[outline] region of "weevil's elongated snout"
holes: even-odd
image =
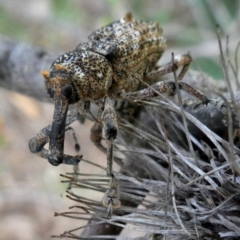
[[[63,162],[63,154],[64,146],[65,130],[66,120],[68,109],[68,105],[75,103],[79,100],[78,94],[68,74],[68,69],[60,64],[56,64],[50,71],[42,71],[42,74],[45,79],[45,84],[50,97],[54,99],[55,104],[55,108],[53,118],[52,126],[50,134],[49,151],[48,160],[52,165],[57,166]]]
[[[49,151],[49,155],[48,160],[52,165],[57,166],[63,162],[63,155],[64,145],[65,131],[66,115],[67,117],[68,107],[69,101],[61,94],[60,94],[55,97],[55,108],[53,118],[52,126],[50,134]]]

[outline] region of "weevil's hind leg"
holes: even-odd
[[[174,57],[174,61],[172,61],[164,65],[160,66],[154,71],[147,73],[146,76],[148,78],[154,78],[154,79],[158,77],[172,72],[177,70],[180,67],[182,67],[182,69],[177,78],[180,82],[186,73],[192,60],[192,59],[189,53],[186,54],[180,55],[178,55]]]
[[[134,92],[130,92],[126,93],[122,92],[119,95],[121,98],[129,100],[137,100],[146,99],[159,96],[159,93],[166,93],[170,95],[172,95],[176,93],[176,83],[173,81],[168,80],[168,81],[161,82],[161,81],[154,84],[142,90]],[[148,78],[155,78],[158,76],[173,72],[182,66],[182,69],[177,78],[178,78],[179,81],[183,78],[188,69],[189,65],[191,61],[191,57],[188,53],[184,55],[179,55],[175,57],[174,56],[174,61],[172,61],[160,67],[155,71],[150,72],[146,74],[147,79]],[[204,95],[189,85],[183,82],[178,82],[179,88],[187,92],[193,96],[197,98],[203,102],[203,104],[207,104],[210,100]]]
[[[36,136],[29,141],[29,148],[32,153],[34,153],[43,158],[48,159],[48,154],[49,156],[48,150],[44,148],[45,144],[47,144],[49,141],[49,137],[51,130],[52,126],[51,124],[41,130]],[[64,154],[63,157],[63,162],[64,164],[75,165],[79,163],[81,159],[81,157],[79,156],[71,156]],[[80,115],[80,114],[77,110],[73,110],[67,115],[66,122],[66,126],[70,125],[73,122],[79,119]]]

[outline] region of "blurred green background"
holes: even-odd
[[[81,41],[85,41],[88,35],[94,30],[113,21],[122,17],[125,13],[130,11],[134,14],[135,18],[148,21],[158,21],[164,30],[164,34],[168,41],[169,51],[182,52],[190,51],[194,58],[195,63],[192,67],[202,70],[217,79],[222,78],[222,73],[218,59],[219,52],[216,37],[216,24],[219,24],[223,35],[230,34],[231,46],[235,48],[238,40],[239,42],[240,24],[240,0],[210,0],[188,0],[184,1],[162,0],[133,0],[129,1],[125,0],[120,1],[114,0],[93,0],[89,1],[85,0],[51,0],[31,1],[27,0],[17,1],[6,1],[2,0],[0,3],[0,34],[9,36],[16,39],[42,45],[46,47],[52,48],[63,51],[67,51],[74,48]]]
[[[98,28],[122,17],[128,12],[132,12],[135,18],[148,21],[158,21],[162,27],[164,35],[168,41],[168,47],[160,62],[163,63],[168,62],[171,58],[171,52],[178,54],[190,51],[193,58],[191,67],[207,73],[217,79],[223,78],[219,56],[219,49],[216,36],[216,24],[220,25],[224,46],[226,41],[226,35],[230,36],[229,50],[232,58],[240,37],[240,0],[234,0],[174,0],[66,0],[0,0],[0,38],[5,36],[31,44],[42,46],[49,49],[59,51],[59,54],[74,49],[79,42],[86,41],[88,35]],[[66,230],[82,225],[65,218],[53,218],[54,212],[66,211],[72,203],[64,197],[65,185],[61,184],[59,174],[71,170],[68,166],[53,167],[43,160],[29,152],[28,141],[42,128],[52,121],[53,108],[52,104],[42,103],[35,100],[13,92],[0,89],[0,224],[0,240],[33,240],[50,239],[50,235],[59,234]],[[81,152],[86,159],[92,159],[105,167],[106,162],[105,157],[94,148],[89,138],[89,132],[93,122],[87,121],[83,127],[78,124],[74,125],[82,148]],[[66,149],[72,150],[73,143],[71,136],[66,136]],[[81,171],[91,172],[96,171],[81,163]],[[96,196],[96,199],[100,200],[102,196]]]

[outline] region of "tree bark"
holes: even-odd
[[[49,69],[52,63],[60,54],[40,47],[31,45],[26,43],[17,42],[8,38],[2,37],[0,39],[0,87],[27,95],[44,102],[50,102],[50,99],[45,87],[44,79],[41,74],[41,70]]]

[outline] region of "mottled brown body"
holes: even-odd
[[[144,79],[146,73],[155,69],[156,65],[166,48],[166,41],[162,34],[162,30],[157,22],[152,23],[148,23],[141,21],[134,20],[131,15],[127,14],[124,18],[117,21],[92,33],[88,38],[88,42],[81,44],[77,47],[77,51],[83,51],[90,50],[104,56],[111,64],[113,72],[112,79],[112,84],[107,94],[112,97],[116,98],[121,90],[128,92],[131,92],[139,90],[140,81]],[[100,77],[98,81],[101,81]]]
[[[192,59],[189,54],[177,56],[170,62],[165,65],[158,67],[157,63],[161,57],[166,47],[166,41],[162,34],[162,30],[156,22],[150,23],[134,20],[131,14],[127,14],[125,17],[102,28],[92,33],[88,38],[87,42],[79,44],[75,51],[69,52],[62,55],[54,61],[49,71],[43,71],[42,73],[45,79],[46,87],[48,92],[55,102],[55,107],[52,125],[45,128],[35,137],[30,140],[29,147],[31,151],[47,159],[51,164],[56,166],[62,163],[79,164],[79,158],[65,155],[63,151],[64,147],[64,140],[65,128],[73,119],[71,113],[67,114],[69,104],[76,103],[78,109],[81,115],[88,111],[89,102],[95,102],[99,107],[98,122],[93,126],[91,138],[100,149],[105,151],[105,148],[101,145],[102,133],[102,128],[108,142],[107,149],[107,175],[111,177],[113,183],[117,182],[112,172],[113,149],[114,141],[117,136],[117,119],[112,100],[120,99],[127,100],[144,99],[158,96],[158,93],[163,93],[174,94],[176,89],[175,81],[156,82],[158,76],[175,71],[182,66],[182,70],[178,76],[178,80],[182,79]],[[183,89],[198,98],[205,103],[209,102],[207,98],[187,84],[179,82],[179,89]],[[116,207],[121,205],[117,203],[118,191],[113,191],[117,193],[113,198],[108,194],[110,197],[111,207]],[[154,78],[156,83],[147,88],[140,90],[140,86],[143,81],[147,83]],[[44,149],[44,145],[49,141],[49,150]],[[106,207],[108,201],[104,201]],[[110,183],[110,189],[113,187]]]

